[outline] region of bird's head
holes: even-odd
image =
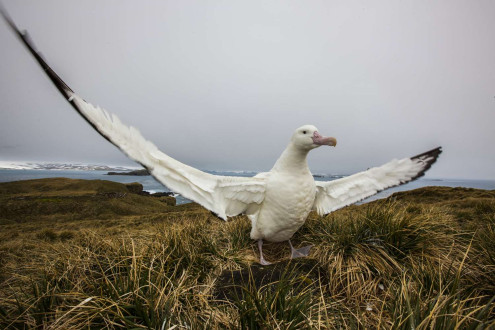
[[[292,135],[291,142],[295,145],[305,150],[310,150],[318,147],[324,145],[332,146],[336,146],[337,142],[334,137],[327,137],[320,135],[316,127],[312,125],[304,125],[295,130],[294,134]]]

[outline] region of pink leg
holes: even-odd
[[[260,264],[263,265],[270,265],[271,263],[265,260],[263,256],[262,249],[263,242],[262,239],[259,239],[258,242],[258,246],[260,254]]]

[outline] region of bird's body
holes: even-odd
[[[293,235],[304,223],[313,206],[316,192],[316,186],[312,175],[306,161],[307,152],[296,152],[293,145],[290,144],[278,160],[271,171],[262,175],[266,178],[266,184],[265,199],[258,212],[248,216],[252,222],[251,238],[256,240],[263,239],[273,242],[279,242],[289,240]]]
[[[87,102],[79,96],[57,75],[36,50],[26,32],[21,32],[0,6],[0,13],[38,62],[59,91],[71,105],[95,130],[129,157],[142,165],[160,182],[173,191],[200,204],[225,220],[231,216],[246,214],[252,221],[251,238],[257,240],[260,251],[260,262],[267,264],[262,255],[262,240],[277,242],[289,240],[304,223],[309,213],[313,209],[321,215],[329,213],[373,195],[382,190],[411,181],[421,176],[434,163],[441,152],[440,147],[414,157],[391,161],[379,167],[371,168],[348,177],[326,182],[315,182],[308,167],[307,156],[310,150],[324,145],[335,146],[337,141],[333,138],[321,136],[315,126],[309,125],[302,126],[294,132],[288,145],[271,170],[251,178],[212,175],[186,165],[161,152],[154,144],[143,137],[137,129],[125,125],[114,115]],[[293,248],[292,256],[298,256],[302,253]]]

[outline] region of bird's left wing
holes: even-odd
[[[347,177],[332,181],[316,181],[317,191],[313,209],[321,215],[327,214],[343,207],[350,205],[375,194],[385,189],[412,181],[424,175],[425,171],[428,170],[437,159],[442,150],[439,147],[416,156],[399,160],[393,160],[379,167],[371,168],[367,170]]]
[[[160,151],[153,143],[143,138],[139,131],[133,127],[129,127],[121,123],[118,117],[81,99],[78,95],[73,93],[68,100],[77,110],[98,132],[122,151],[130,158],[138,162],[150,172],[154,178],[171,190],[183,196],[200,204],[216,214],[223,219],[243,213],[254,212],[264,199],[265,185],[265,179],[257,177],[250,178],[246,177],[220,176],[207,173],[182,163]]]
[[[125,125],[114,115],[85,101],[72,90],[51,68],[36,50],[27,33],[19,30],[4,9],[0,7],[0,12],[10,26],[25,45],[63,96],[82,117],[103,137],[116,146],[130,158],[136,161],[146,168],[160,182],[173,191],[200,204],[224,219],[238,214],[255,212],[264,199],[265,185],[266,178],[261,177],[250,178],[212,175],[184,164],[170,157],[158,149],[154,144],[143,137],[136,128]]]

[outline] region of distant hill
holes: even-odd
[[[154,195],[143,191],[143,186],[139,183],[124,184],[105,180],[88,180],[61,178],[40,179],[0,183],[0,223],[12,222],[22,222],[38,220],[62,219],[66,218],[75,219],[105,219],[133,215],[155,214],[163,212],[175,205],[175,198],[161,194]]]
[[[135,170],[127,172],[108,172],[107,175],[119,175],[136,176],[146,176],[150,175],[149,171],[145,169],[140,169],[142,170]]]

